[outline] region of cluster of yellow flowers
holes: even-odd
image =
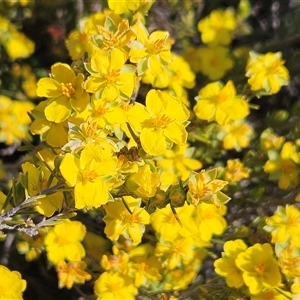
[[[26,58],[30,56],[34,51],[34,43],[27,37],[23,33],[19,32],[15,26],[9,20],[5,18],[0,15],[0,44],[3,45],[6,50],[9,57],[13,60],[20,58]]]
[[[229,226],[225,218],[230,197],[225,194],[228,187],[248,178],[251,170],[238,159],[228,160],[225,167],[201,169],[204,163],[193,157],[195,149],[189,145],[190,128],[199,122],[206,130],[213,125],[222,148],[240,150],[247,147],[254,135],[254,130],[246,120],[251,108],[250,97],[241,93],[231,79],[225,83],[218,81],[234,66],[227,47],[232,42],[239,17],[233,9],[215,10],[199,21],[198,28],[204,45],[198,49],[188,49],[181,55],[172,51],[173,41],[168,32],[159,30],[149,32],[145,24],[145,16],[154,0],[124,1],[107,0],[110,10],[96,13],[82,20],[78,29],[71,32],[66,41],[66,46],[73,61],[71,65],[59,62],[52,65],[49,77],[38,79],[36,94],[44,99],[35,107],[29,102],[20,103],[0,95],[0,106],[5,108],[0,120],[0,140],[8,144],[24,139],[30,120],[26,113],[31,110],[32,122],[30,128],[32,134],[40,136],[41,146],[36,148],[36,156],[21,166],[20,184],[23,188],[25,201],[38,197],[32,205],[46,220],[56,220],[55,226],[38,228],[38,234],[34,239],[20,235],[17,247],[29,262],[45,251],[50,264],[56,268],[60,288],[73,286],[94,279],[94,293],[98,299],[133,299],[140,292],[174,291],[184,289],[196,278],[205,257],[211,254],[208,249],[213,246],[215,236],[222,236]],[[228,287],[240,289],[252,299],[275,299],[280,293],[290,297],[300,294],[298,264],[300,212],[292,206],[279,209],[273,217],[267,218],[265,230],[272,234],[272,243],[279,244],[275,259],[271,243],[257,243],[248,247],[242,239],[225,242],[223,257],[214,261],[216,274],[225,277]],[[263,166],[264,171],[279,181],[279,188],[286,189],[299,183],[299,153],[296,145],[276,135],[269,129],[261,135],[261,148],[268,153],[269,159]],[[272,95],[288,84],[289,75],[279,52],[262,54],[251,51],[249,56],[245,73],[253,96]],[[0,298],[21,299],[26,286],[19,273],[0,265],[0,277],[6,278],[0,284]],[[80,221],[69,220],[76,209],[101,220],[107,240],[98,236]],[[189,100],[188,90],[195,87],[196,72],[201,72],[212,81],[200,89],[194,107]],[[34,50],[27,39],[23,46],[29,45],[22,55],[12,52],[6,42],[2,41],[12,59],[29,55]],[[11,195],[0,194],[2,213],[10,210],[7,201]],[[293,283],[291,292],[283,290],[282,273]],[[0,29],[9,26],[1,17]],[[98,268],[97,275],[92,276],[91,266]],[[150,88],[141,91],[140,87],[145,84]],[[190,62],[198,57],[196,65]],[[35,85],[34,77],[29,85]]]
[[[31,102],[27,101],[17,101],[5,96],[0,95],[0,105],[1,109],[0,122],[0,142],[10,145],[14,143],[19,143],[23,140],[29,138],[28,131],[31,121],[27,113],[32,110],[34,106]]]

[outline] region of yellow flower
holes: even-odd
[[[34,51],[35,46],[33,42],[22,33],[19,32],[16,27],[5,18],[0,16],[0,41],[6,50],[8,55],[12,59],[10,60],[15,60],[19,58],[26,58],[30,56]]]
[[[227,203],[231,198],[221,192],[221,189],[229,183],[222,180],[216,179],[217,173],[217,169],[212,169],[207,171],[202,169],[199,173],[192,172],[189,178],[188,187],[189,189],[187,195],[187,201],[194,205],[198,205],[203,202],[214,204],[217,206]]]
[[[36,259],[38,259],[41,254],[44,250],[44,238],[46,233],[46,229],[42,227],[38,230],[38,234],[32,237],[27,235],[28,234],[22,233],[23,234],[19,236],[19,241],[17,242],[16,247],[19,253],[25,255],[25,257],[26,261],[30,262]]]
[[[9,56],[12,60],[15,60],[21,58],[26,58],[30,56],[34,51],[35,47],[34,42],[32,41],[27,37],[23,34],[18,32],[13,32],[11,35],[10,39],[5,42],[4,45]]]
[[[249,77],[248,82],[250,85],[252,90],[255,91],[263,90],[269,94],[275,94],[280,90],[281,86],[288,85],[289,79],[289,73],[285,66],[282,65],[286,62],[281,58],[281,52],[262,54],[257,53],[251,50],[249,54],[250,56],[246,68],[246,76]]]
[[[119,272],[124,274],[128,272],[128,267],[129,257],[128,253],[123,250],[119,250],[117,246],[118,245],[113,245],[112,249],[112,253],[111,255],[105,254],[102,256],[100,263],[102,268],[106,271],[114,271]]]
[[[108,4],[109,8],[115,12],[117,14],[122,14],[128,11],[130,11],[134,12],[139,10],[145,13],[147,12],[155,1],[156,0],[137,0],[133,1],[123,0],[108,0]]]
[[[22,170],[25,175],[27,172],[28,180],[28,195],[33,196],[43,192],[44,190],[53,186],[57,184],[57,179],[53,178],[53,179],[49,187],[47,182],[49,182],[51,173],[44,165],[38,168],[34,165],[28,162],[22,164]],[[63,196],[62,192],[55,192],[57,193],[50,194],[43,198],[39,199],[40,205],[36,206],[35,208],[39,213],[48,217],[52,216],[54,212],[62,208]]]
[[[196,72],[200,72],[206,76],[212,81],[221,79],[226,73],[226,72],[232,68],[234,64],[233,60],[229,57],[228,52],[228,48],[218,45],[215,46],[201,47],[195,50],[194,59],[199,58],[199,67]]]
[[[250,141],[254,136],[254,131],[252,127],[246,122],[242,119],[240,119],[232,122],[222,127],[222,129],[218,136],[219,139],[223,140],[223,145],[224,149],[228,149],[229,150],[234,149],[237,151],[241,151],[243,147],[244,148],[248,148]]]
[[[168,66],[172,59],[172,55],[170,51],[171,46],[169,40],[169,33],[164,31],[153,31],[150,35],[145,27],[141,22],[142,21],[137,21],[133,28],[138,40],[133,42],[129,45],[131,49],[129,54],[131,63],[137,63],[137,71],[139,76],[143,74],[148,68],[155,77],[162,72],[163,72],[164,68]]]
[[[249,174],[251,170],[250,168],[244,167],[244,165],[239,159],[236,159],[232,160],[228,160],[227,163],[227,167],[225,168],[225,172],[224,179],[230,183],[235,183],[240,181],[245,178],[249,178]]]
[[[86,18],[80,20],[79,25],[79,29],[72,30],[68,36],[66,40],[66,46],[73,61],[74,60],[78,60],[83,57],[86,52],[90,58],[92,54],[97,47],[93,42],[92,37],[97,34],[97,26],[103,26],[106,18],[106,14],[102,12],[98,12],[93,14],[92,14]]]
[[[136,199],[130,196],[124,196],[123,198],[131,212],[130,213],[121,200],[117,200],[113,202],[109,202],[105,207],[106,215],[103,220],[106,224],[104,231],[109,238],[114,241],[118,240],[119,236],[122,235],[127,239],[132,239],[132,244],[136,245],[140,243],[145,229],[145,225],[150,223],[150,216],[144,208],[140,208],[141,201],[140,199]]]
[[[110,15],[106,17],[106,22],[104,22],[103,26],[97,24],[97,34],[93,36],[93,40],[96,44],[103,52],[107,53],[117,48],[128,55],[129,51],[128,45],[131,41],[135,39],[135,34],[129,24],[129,21],[121,18],[121,17],[110,14]]]
[[[280,274],[277,262],[273,256],[273,251],[270,245],[266,243],[264,244],[257,244],[240,253],[235,261],[237,266],[243,273],[243,278],[245,283],[248,287],[251,294],[257,294],[263,291],[264,287],[274,287],[279,285],[281,281],[281,274]]]
[[[167,187],[178,182],[178,176],[184,181],[190,176],[191,171],[199,170],[203,165],[196,159],[192,158],[194,150],[193,148],[188,148],[188,143],[181,146],[177,145],[171,149],[167,149],[163,154],[162,157],[157,158],[157,165],[161,172],[161,178],[160,176],[161,183],[161,187]]]
[[[135,85],[135,70],[133,66],[125,63],[127,60],[127,55],[122,51],[116,48],[114,48],[109,55],[100,50],[95,50],[92,56],[90,65],[87,68],[88,72],[91,74],[83,84],[84,89],[88,92],[95,93],[96,100],[100,98],[107,102],[112,102],[120,99],[129,100],[132,95]]]
[[[11,271],[6,267],[2,265],[0,265],[0,299],[6,300],[10,299],[17,300],[21,300],[23,299],[22,294],[26,288],[26,281],[23,279],[21,279],[21,275],[19,272],[15,271]]]
[[[162,238],[157,244],[155,250],[155,255],[163,262],[162,266],[168,269],[173,269],[177,267],[183,267],[188,264],[192,261],[196,252],[194,245],[194,241],[192,237],[182,237],[178,236],[178,237],[171,241],[164,241]]]
[[[144,286],[149,286],[152,282],[162,280],[161,268],[162,268],[160,261],[154,255],[154,250],[155,250],[153,246],[149,244],[142,244],[130,250],[129,254],[130,258],[129,269],[128,273],[131,277],[135,278],[135,284],[137,287]]]
[[[226,278],[226,284],[230,287],[240,288],[244,283],[241,270],[237,267],[235,261],[238,254],[246,250],[247,246],[243,240],[237,239],[237,240],[225,242],[224,247],[224,251],[222,254],[222,258],[217,259],[214,263],[215,271],[217,274]]]
[[[195,73],[191,69],[190,65],[185,61],[183,57],[172,53],[172,62],[165,68],[163,72],[157,75],[158,76],[153,75],[149,69],[146,70],[141,80],[145,83],[152,84],[153,87],[158,88],[164,88],[168,87],[172,90],[176,90],[176,93],[180,94],[182,89],[186,88],[190,89],[194,87],[195,83]]]
[[[86,266],[85,262],[81,261],[75,262],[69,262],[61,261],[57,264],[56,269],[58,277],[58,284],[59,288],[67,287],[65,288],[70,289],[72,288],[74,284],[84,284],[86,280],[91,280],[91,277],[92,278],[90,274],[84,271],[85,266]]]
[[[286,205],[286,207],[279,206],[273,216],[266,218],[266,226],[263,228],[267,231],[271,233],[272,237],[272,243],[284,243],[291,240],[292,245],[297,246],[295,247],[300,247],[300,213],[297,207],[293,205]]]
[[[159,183],[159,174],[151,170],[149,165],[147,164],[146,164],[140,168],[137,172],[127,177],[126,182],[126,187],[131,191],[138,197],[145,198],[149,198],[154,196],[157,190]]]
[[[276,151],[269,151],[268,153],[270,159],[264,164],[263,168],[266,173],[270,173],[270,177],[273,179],[279,179],[278,186],[282,189],[286,189],[299,183],[299,171],[298,166],[300,162],[300,156],[296,149],[295,145],[291,142],[285,142],[279,155]]]
[[[260,293],[255,295],[251,295],[250,300],[282,300],[293,299],[292,296],[293,295],[289,292],[276,290],[276,288],[273,289],[267,288]],[[296,300],[296,298],[294,299]]]
[[[185,128],[189,115],[188,109],[176,98],[161,92],[161,91],[151,89],[146,96],[146,108],[144,105],[137,103],[128,111],[128,120],[133,129],[140,132],[140,136],[141,144],[146,153],[155,156],[163,154],[167,147],[168,143],[172,143],[183,145],[187,139],[187,132]]]
[[[294,245],[289,242],[285,248],[279,253],[278,260],[279,265],[282,273],[286,276],[290,278],[293,277],[295,278],[300,277],[300,271],[299,267],[300,259],[300,248]]]
[[[198,100],[194,108],[197,117],[204,120],[211,121],[215,120],[218,124],[223,125],[228,124],[230,120],[235,120],[240,119],[246,117],[249,113],[249,104],[245,101],[241,95],[236,95],[236,90],[232,81],[230,79],[225,86],[220,82],[214,82],[207,85],[199,91],[198,97],[194,98]]]
[[[72,113],[72,109],[78,112],[82,112],[86,108],[89,103],[89,94],[81,87],[84,79],[84,75],[80,73],[76,76],[73,70],[69,65],[61,63],[56,63],[51,68],[51,78],[43,78],[38,81],[37,95],[40,97],[44,97],[51,98],[45,109],[45,115],[47,120],[51,122],[60,123],[68,119]]]
[[[68,139],[68,124],[67,120],[61,123],[57,123],[48,121],[45,116],[44,112],[47,105],[47,101],[42,101],[36,106],[32,112],[31,112],[35,119],[32,123],[30,127],[30,131],[34,134],[41,134],[41,141],[46,141],[50,146],[55,147],[61,147],[67,143]]]
[[[137,296],[138,291],[134,284],[133,279],[127,275],[115,272],[103,272],[100,276],[96,281],[94,287],[95,294],[98,295],[97,300],[125,300],[134,300],[136,294]]]
[[[227,45],[231,43],[233,32],[236,26],[236,19],[235,14],[233,10],[229,8],[225,10],[213,10],[210,15],[200,20],[198,24],[198,29],[201,33],[201,37],[204,44],[212,44],[217,45],[215,44]]]
[[[213,204],[205,203],[200,203],[196,209],[197,216],[195,222],[196,226],[193,229],[194,233],[193,234],[193,238],[201,245],[201,243],[210,241],[213,235],[222,235],[227,226],[227,223],[223,215],[225,215],[227,210],[226,206],[222,204],[218,206]]]
[[[31,102],[27,101],[19,101],[13,100],[6,96],[0,95],[0,105],[1,109],[0,122],[0,142],[4,142],[5,144],[10,145],[15,142],[19,142],[27,137],[28,133],[29,125],[31,121],[27,114],[31,110],[35,107]]]
[[[275,150],[281,147],[283,144],[285,140],[285,137],[283,136],[278,136],[278,135],[274,133],[272,128],[266,128],[262,133],[260,137],[260,143],[263,150],[267,151],[271,150]]]
[[[101,146],[92,144],[85,147],[81,153],[80,158],[74,154],[68,153],[64,157],[60,166],[60,170],[63,176],[66,180],[68,186],[74,187],[75,201],[75,207],[79,209],[87,207],[98,207],[106,203],[109,198],[109,187],[103,177],[108,177],[114,174],[117,163],[117,158],[113,156],[111,149],[107,148],[102,148]]]
[[[86,233],[86,228],[81,222],[77,221],[64,220],[63,223],[54,226],[47,234],[45,238],[44,243],[46,248],[48,260],[53,263],[56,264],[64,260],[68,260],[70,262],[78,262],[85,256],[85,252],[84,248],[80,242],[82,241]]]
[[[153,228],[160,236],[164,240],[168,241],[172,241],[181,236],[191,236],[192,234],[191,228],[194,224],[193,220],[196,210],[194,206],[186,204],[184,206],[176,208],[176,212],[182,224],[180,225],[170,207],[170,203],[167,206],[161,209],[157,209],[154,213],[151,214],[151,224]]]
[[[124,112],[122,108],[118,106],[116,106],[112,103],[106,102],[101,99],[95,100],[94,98],[91,103],[91,107],[89,109],[88,107],[89,114],[93,120],[97,122],[99,128],[103,128],[108,125],[125,124],[126,122],[126,117]]]

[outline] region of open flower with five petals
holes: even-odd
[[[187,132],[185,128],[189,115],[189,111],[178,99],[160,91],[152,89],[148,93],[146,97],[146,108],[144,105],[137,103],[128,111],[128,119],[129,123],[133,128],[136,131],[140,132],[140,136],[141,144],[145,152],[151,155],[155,156],[163,154],[170,144],[170,147],[174,142],[175,144],[182,145],[187,141]]]
[[[51,68],[51,78],[43,78],[38,81],[37,86],[37,95],[40,97],[45,97],[50,98],[45,109],[45,115],[47,120],[51,122],[60,123],[68,119],[71,114],[73,109],[78,112],[82,112],[87,106],[90,98],[88,93],[83,89],[82,84],[85,76],[81,73],[76,76],[73,70],[68,64],[60,63],[56,63]]]
[[[126,64],[127,56],[124,52],[114,47],[109,54],[97,49],[93,53],[90,64],[85,66],[90,74],[91,74],[83,84],[83,86],[87,92],[95,93],[96,99],[102,98],[105,102],[112,102],[118,100],[118,99],[129,100],[132,95],[135,85],[135,69],[132,65]]]
[[[74,187],[75,203],[75,207],[79,209],[86,207],[99,207],[107,202],[110,196],[109,193],[109,186],[105,180],[115,173],[115,171],[117,164],[117,158],[113,154],[110,148],[103,148],[99,145],[91,144],[85,147],[82,151],[80,157],[71,153],[67,153],[63,159],[59,169],[66,180],[68,186]]]

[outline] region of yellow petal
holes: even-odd
[[[65,124],[61,123],[55,124],[57,123],[53,123],[52,122],[51,127],[47,134],[47,140],[46,138],[47,143],[53,147],[61,147],[67,143],[68,141],[68,135],[67,131],[65,127]]]
[[[155,156],[162,155],[166,149],[166,141],[162,130],[158,130],[151,128],[144,128],[141,133],[140,138],[142,146],[145,152],[151,155]]]
[[[180,145],[186,143],[187,137],[187,133],[184,126],[182,124],[175,122],[170,122],[172,123],[168,124],[164,130],[164,135],[170,140],[175,143]]]
[[[64,96],[62,96],[52,101],[45,109],[45,115],[48,121],[56,123],[60,123],[68,119],[68,118],[71,114],[72,109],[71,107],[70,100]]]
[[[96,178],[93,183],[89,181],[84,184],[81,182],[77,183],[74,189],[75,197],[75,206],[77,209],[81,209],[85,207],[95,207],[95,208],[99,207],[104,204],[106,204],[109,198],[109,194],[107,185],[106,184],[101,178]]]
[[[38,97],[44,97],[53,98],[58,97],[61,95],[62,95],[61,89],[61,85],[55,80],[51,78],[43,78],[39,80],[37,84],[37,90],[36,92]]]
[[[51,68],[51,72],[54,79],[60,83],[71,83],[74,78],[75,78],[75,74],[73,70],[68,64],[60,63],[55,63]]]
[[[77,184],[78,177],[80,170],[79,163],[79,159],[72,154],[68,153],[67,153],[63,159],[61,163],[60,168],[61,173],[66,180],[67,184],[70,186],[75,186],[76,182]]]

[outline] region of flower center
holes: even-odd
[[[228,98],[228,95],[224,92],[220,92],[216,97],[216,101],[219,103],[225,102]]]
[[[128,216],[128,222],[131,223],[141,223],[141,216],[140,218],[139,213],[132,213],[132,214]]]
[[[108,290],[112,293],[118,292],[119,291],[121,287],[120,288],[120,284],[115,282],[116,283],[111,282],[113,283],[109,283],[108,286]]]
[[[87,124],[84,124],[87,126],[84,126],[85,135],[88,137],[92,138],[96,138],[98,134],[97,123],[95,122],[89,122],[88,120]]]
[[[106,110],[105,104],[103,105],[98,105],[100,106],[96,109],[95,113],[97,117],[101,117],[102,116],[106,113],[107,109]]]
[[[76,93],[75,92],[75,89],[72,84],[73,83],[61,83],[61,88],[62,94],[66,96],[67,98],[71,98],[72,94]]]
[[[120,70],[118,69],[119,70],[114,70],[114,69],[106,75],[107,84],[109,84],[116,83],[116,82],[118,79],[120,75]]]
[[[71,242],[66,238],[68,237],[62,236],[57,236],[55,240],[56,243],[60,245],[67,245]]]
[[[284,173],[288,173],[289,174],[293,172],[294,168],[294,163],[290,160],[283,160],[282,163],[282,169]]]
[[[149,54],[150,55],[154,55],[158,54],[162,51],[165,44],[166,39],[160,39],[154,42],[155,43],[151,43],[147,46],[147,50]]]
[[[156,116],[156,117],[152,119],[152,123],[154,126],[155,127],[163,128],[171,122],[171,118],[167,116],[164,114],[160,116]]]
[[[82,178],[85,180],[92,182],[94,181],[94,179],[98,177],[98,175],[93,169],[92,171],[88,170],[86,170],[86,169],[82,171]]]
[[[265,263],[263,262],[261,262],[256,265],[254,267],[255,273],[256,271],[259,275],[263,275],[263,274],[265,270]]]

